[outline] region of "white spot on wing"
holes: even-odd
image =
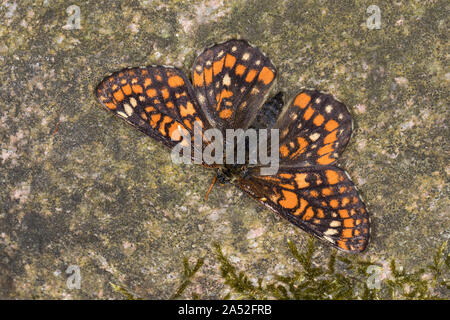
[[[324,232],[324,235],[330,236],[331,235],[337,234],[339,232],[335,229],[330,229],[332,228],[328,229]]]
[[[124,106],[125,114],[126,112],[127,116],[131,116],[132,112],[133,114],[133,109],[129,104],[125,103]]]
[[[230,86],[231,82],[231,79],[228,73],[224,76],[223,81],[223,85],[226,86]]]
[[[135,98],[133,97],[131,97],[130,100],[130,102],[133,107],[133,108],[137,106],[137,102]]]
[[[333,221],[330,223],[330,227],[338,227],[342,224],[341,223],[340,221],[335,221],[337,220]]]
[[[123,111],[118,111],[117,114],[122,117],[124,118],[128,118],[128,115],[122,112]]]
[[[311,134],[309,137],[312,142],[313,140],[313,142],[318,140],[320,136],[320,133],[316,133],[318,132]]]

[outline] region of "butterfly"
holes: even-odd
[[[96,96],[103,106],[136,127],[144,133],[170,148],[181,142],[183,137],[181,131],[193,135],[195,123],[203,129],[216,128],[225,134],[225,129],[247,129],[258,123],[279,130],[279,168],[277,173],[272,175],[260,175],[259,165],[210,165],[203,163],[206,167],[217,169],[217,178],[222,182],[231,182],[253,198],[301,229],[341,250],[348,252],[361,252],[366,248],[369,237],[369,216],[355,186],[345,171],[334,165],[350,139],[352,128],[351,116],[345,106],[330,95],[314,90],[303,90],[278,113],[279,117],[265,116],[263,112],[280,103],[279,94],[267,104],[263,104],[276,78],[277,70],[271,62],[261,51],[244,40],[233,39],[207,48],[195,59],[191,77],[192,83],[180,69],[164,66],[150,66],[125,69],[106,77],[96,88]],[[205,146],[210,142],[203,136]]]

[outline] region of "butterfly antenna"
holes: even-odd
[[[205,202],[207,201],[209,194],[211,191],[217,179],[217,175],[216,177],[215,175],[210,186],[206,194],[205,198]]]

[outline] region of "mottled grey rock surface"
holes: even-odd
[[[347,105],[353,117],[355,131],[338,165],[349,172],[365,200],[373,222],[372,239],[368,249],[361,257],[384,263],[394,259],[407,269],[428,265],[436,250],[449,236],[449,132],[448,5],[445,1],[395,1],[381,4],[381,29],[369,30],[366,25],[368,1],[284,1],[262,0],[240,1],[211,0],[203,1],[7,1],[0,3],[0,202],[0,297],[70,299],[122,298],[109,283],[123,286],[139,297],[157,299],[169,298],[179,285],[184,255],[192,261],[205,256],[206,261],[187,290],[185,297],[220,298],[228,292],[219,271],[212,244],[217,241],[234,264],[254,278],[290,273],[297,267],[285,243],[289,238],[300,248],[305,247],[309,236],[264,208],[231,186],[215,186],[207,203],[203,199],[214,172],[197,166],[173,165],[168,150],[101,109],[92,92],[106,74],[128,66],[155,64],[175,65],[189,72],[195,57],[206,46],[235,37],[247,39],[270,57],[280,73],[273,93],[283,90],[290,98],[304,86],[330,92]],[[81,30],[68,30],[66,9],[74,3],[80,6]],[[68,288],[66,269],[71,265],[79,266],[82,278],[80,290]],[[314,261],[325,261],[332,249],[320,243]]]

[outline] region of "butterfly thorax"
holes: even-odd
[[[223,184],[228,183],[233,183],[237,181],[239,179],[244,179],[249,176],[249,169],[247,164],[240,164],[228,165],[224,164],[226,165],[220,167],[217,171],[217,180],[221,183]]]

